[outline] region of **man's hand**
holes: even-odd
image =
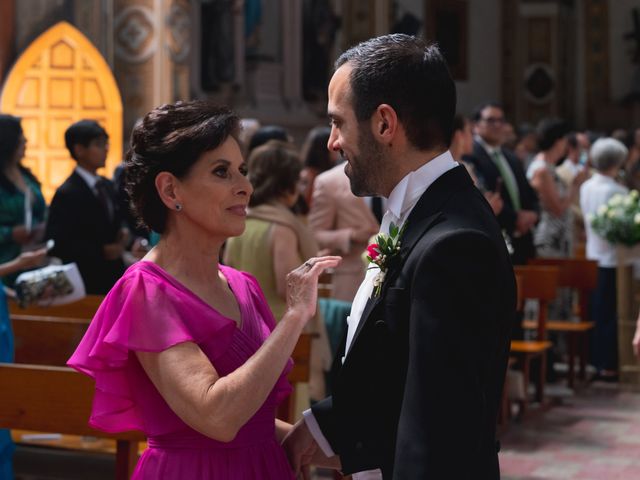
[[[282,445],[286,453],[291,467],[296,477],[301,473],[305,480],[310,479],[308,466],[316,453],[319,449],[304,420],[303,418],[297,422],[289,433],[283,438]]]
[[[496,216],[500,214],[503,208],[504,204],[500,192],[485,192],[484,195],[492,210]]]
[[[25,252],[21,253],[16,259],[17,268],[20,270],[29,269],[41,266],[46,258],[47,254],[47,249],[43,248],[38,250]]]
[[[529,232],[534,226],[538,220],[538,214],[533,211],[523,210],[519,210],[517,215],[516,226],[516,231],[520,236],[525,234]]]
[[[296,423],[287,435],[283,438],[282,445],[285,450],[291,466],[296,476],[301,474],[303,479],[310,479],[309,469],[309,465],[313,465],[338,470],[342,468],[339,456],[327,457],[319,447],[310,432],[303,418]]]

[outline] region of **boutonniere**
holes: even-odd
[[[400,252],[401,238],[407,223],[400,228],[392,222],[390,223],[389,234],[383,233],[378,234],[375,238],[375,242],[370,244],[367,248],[367,259],[369,263],[377,266],[380,270],[374,279],[374,296],[380,296],[382,285],[385,279],[387,273],[393,261]],[[371,266],[368,268],[376,268]]]

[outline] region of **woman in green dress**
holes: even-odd
[[[24,246],[33,245],[43,240],[46,205],[40,188],[40,184],[34,175],[25,167],[21,163],[25,153],[26,141],[19,118],[8,114],[0,114],[0,263],[8,262],[19,256]],[[2,277],[5,285],[12,286],[20,271]]]

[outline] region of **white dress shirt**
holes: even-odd
[[[391,221],[399,226],[403,225],[420,198],[432,183],[442,175],[458,165],[448,150],[425,164],[418,169],[406,175],[395,187],[388,198],[387,205],[388,209],[383,218],[380,230],[381,233],[389,233],[389,228]],[[345,350],[345,355],[342,359],[343,364],[348,353],[366,305],[373,291],[373,280],[379,271],[378,267],[372,264],[367,271],[366,275],[355,296],[347,322],[348,326]],[[329,443],[323,435],[311,410],[303,412],[304,419],[312,435],[325,455],[330,457],[335,455]],[[353,474],[353,480],[382,480],[381,470],[377,469]]]
[[[87,184],[92,191],[97,195],[95,188],[96,183],[102,178],[92,173],[80,166],[76,166],[75,171]]]
[[[599,207],[606,204],[610,198],[616,194],[624,194],[629,193],[627,189],[619,184],[612,178],[596,172],[591,178],[583,183],[580,189],[580,205],[585,218],[585,226],[587,239],[586,244],[586,253],[587,259],[598,261],[599,267],[612,268],[617,266],[616,248],[606,240],[594,232],[588,219],[588,215],[595,215]]]

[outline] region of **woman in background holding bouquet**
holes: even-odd
[[[591,221],[615,194],[627,194],[627,189],[615,181],[617,174],[628,154],[627,148],[620,142],[612,138],[603,138],[594,143],[590,151],[591,164],[597,172],[582,185],[580,192],[580,205],[586,219],[586,254],[588,259],[598,261],[598,276],[597,285],[592,298],[591,317],[596,323],[592,340],[592,361],[598,372],[598,376],[606,380],[614,380],[617,376],[618,355],[617,342],[616,274],[617,261],[615,247],[595,231]]]
[[[21,163],[25,153],[26,140],[18,117],[6,114],[0,114],[0,263],[7,262],[18,257],[24,246],[42,241],[44,232],[44,220],[46,207],[39,183],[35,176],[25,167]],[[3,280],[6,286],[12,286],[20,270],[7,274],[3,274]]]

